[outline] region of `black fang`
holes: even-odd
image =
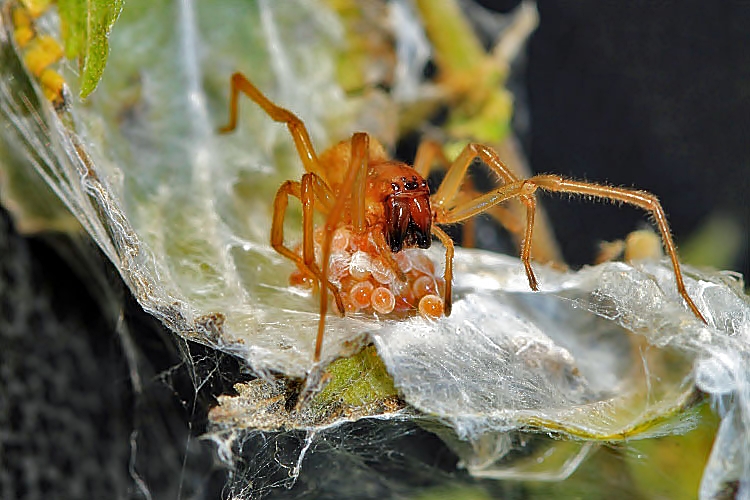
[[[430,228],[431,224],[431,217],[429,201],[415,197],[389,196],[385,202],[385,216],[386,224],[384,236],[392,252],[397,253],[403,249],[416,247],[424,249],[429,248],[431,244]]]

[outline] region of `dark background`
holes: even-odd
[[[750,212],[750,64],[750,1],[707,2],[692,0],[670,1],[542,0],[538,3],[540,24],[529,43],[526,75],[531,131],[522,138],[533,169],[649,190],[661,198],[679,245],[712,213],[728,214],[740,225],[743,247],[732,267],[749,272],[748,239]],[[572,200],[554,200],[550,196],[545,202],[567,260],[577,265],[592,261],[596,239],[612,240],[622,237],[646,219],[641,211]],[[482,2],[487,7],[504,9],[516,2]]]

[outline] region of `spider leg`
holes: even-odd
[[[665,250],[673,266],[677,290],[696,317],[706,323],[706,320],[688,294],[685,287],[675,246],[667,220],[666,215],[657,197],[651,193],[646,191],[603,185],[589,182],[572,180],[555,175],[537,175],[525,181],[530,185],[551,192],[559,192],[592,196],[612,201],[617,201],[638,207],[650,213],[653,218],[660,233]]]
[[[419,145],[414,159],[413,168],[425,179],[428,177],[436,163],[444,168],[450,163],[446,157],[441,145],[433,140],[423,140]]]
[[[284,245],[283,224],[285,217],[289,196],[293,196],[297,198],[301,198],[301,194],[300,183],[295,181],[287,180],[278,188],[274,201],[274,207],[272,220],[271,239],[271,246],[281,255],[295,262],[302,268],[304,268],[304,263],[301,258],[293,251]]]
[[[527,222],[521,245],[521,259],[524,265],[529,285],[532,290],[538,290],[538,282],[531,266],[531,247],[536,208],[536,201],[532,192],[508,196],[504,199],[478,205],[476,200],[485,200],[492,191],[486,195],[476,195],[469,199],[461,193],[460,188],[466,177],[468,169],[474,159],[478,157],[505,182],[499,189],[504,192],[503,188],[517,184],[519,180],[507,165],[503,162],[492,148],[476,143],[470,143],[462,151],[457,158],[448,168],[446,175],[437,191],[431,198],[431,202],[436,214],[435,223],[444,224],[462,221],[481,213],[492,213],[497,204],[508,199],[517,197],[526,208]],[[502,225],[507,218],[503,216],[496,218]],[[468,215],[463,214],[468,211]]]
[[[330,288],[334,295],[338,311],[343,314],[344,310],[343,302],[337,288],[327,280],[323,280],[322,274],[314,260],[313,231],[313,217],[315,186],[315,179],[320,180],[315,174],[309,173],[303,176],[302,183],[294,181],[287,181],[280,186],[274,200],[274,208],[271,233],[271,246],[281,255],[293,261],[302,269],[307,269],[321,283],[321,289]],[[289,195],[301,199],[303,207],[303,253],[302,257],[284,245],[283,224],[288,204]],[[327,286],[322,286],[324,282]]]
[[[482,212],[488,207],[514,197],[522,199],[532,199],[534,192],[538,189],[553,192],[575,194],[626,203],[641,208],[652,215],[661,234],[662,241],[673,267],[678,292],[696,317],[706,323],[705,319],[686,290],[675,247],[664,211],[656,196],[646,191],[602,185],[588,182],[571,180],[555,175],[537,175],[528,179],[514,182],[500,187],[469,202],[451,207],[441,214],[440,223],[455,223]],[[527,223],[527,235],[533,226],[533,220]]]
[[[314,212],[315,190],[315,180],[321,180],[313,173],[305,173],[302,179],[300,197],[303,207],[303,261],[305,265],[315,276],[321,284],[321,290],[327,287],[322,286],[323,282],[333,293],[339,314],[343,316],[345,311],[342,299],[339,292],[338,288],[331,283],[322,273],[315,261],[314,242]]]
[[[433,225],[431,230],[444,246],[446,250],[444,276],[445,287],[443,300],[444,306],[444,316],[450,316],[452,309],[452,286],[453,266],[454,244],[449,235],[436,225]]]
[[[480,158],[490,169],[501,177],[506,184],[511,183],[518,180],[509,167],[505,165],[494,150],[487,146],[475,143],[469,143],[462,151],[453,163],[449,166],[445,177],[432,199],[433,203],[439,206],[443,206],[455,198],[466,176],[469,167],[475,158]]]
[[[241,73],[237,72],[232,75],[230,82],[231,88],[229,108],[229,122],[218,130],[221,134],[233,131],[236,127],[238,122],[239,102],[239,93],[242,92],[258,105],[275,121],[285,123],[293,139],[299,156],[302,161],[307,172],[312,172],[325,179],[325,172],[319,161],[304,123],[292,112],[275,104],[269,99]]]
[[[365,198],[366,176],[369,163],[369,136],[365,133],[355,133],[351,140],[351,161],[341,186],[338,188],[335,202],[328,214],[325,225],[325,232],[322,244],[321,278],[323,282],[327,282],[328,276],[332,237],[342,220],[348,204],[351,212],[352,223],[356,231],[363,231],[365,227]],[[318,363],[320,359],[325,328],[325,320],[328,304],[326,287],[321,287],[320,316],[315,348],[314,362]]]

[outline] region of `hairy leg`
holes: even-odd
[[[608,200],[623,202],[640,208],[650,213],[653,218],[660,233],[665,250],[673,266],[678,291],[696,317],[706,323],[705,319],[687,292],[684,283],[675,246],[667,220],[666,215],[657,197],[651,193],[645,191],[604,185],[581,181],[570,180],[556,175],[538,175],[531,178],[526,182],[546,191],[567,193],[592,196]]]
[[[695,316],[703,322],[707,322],[686,290],[675,247],[664,211],[656,196],[646,191],[609,186],[582,181],[569,180],[557,175],[537,175],[528,179],[501,186],[490,192],[482,195],[469,202],[454,206],[440,213],[439,223],[455,223],[485,211],[488,207],[514,197],[525,199],[531,198],[537,189],[553,192],[590,196],[606,200],[623,202],[643,209],[652,215],[661,234],[662,241],[673,266],[677,288],[679,293]],[[530,241],[530,232],[533,227],[533,220],[527,223],[527,241]]]
[[[237,72],[233,74],[230,81],[231,89],[229,109],[229,123],[219,129],[220,134],[233,131],[236,127],[238,122],[239,102],[239,93],[242,92],[258,105],[275,121],[285,123],[294,141],[298,154],[304,165],[306,171],[314,173],[327,181],[327,176],[319,161],[304,123],[292,112],[275,104],[270,100],[241,73]]]
[[[469,167],[475,158],[479,158],[504,181],[503,187],[516,184],[519,180],[508,166],[504,164],[495,151],[490,147],[475,143],[471,143],[464,148],[457,158],[448,168],[445,178],[431,199],[433,208],[436,212],[437,218],[436,223],[440,224],[447,223],[448,214],[461,209],[474,206],[475,200],[483,200],[487,195],[476,195],[469,200],[462,194],[461,187],[465,180]],[[536,208],[536,201],[532,193],[526,194],[522,193],[515,196],[510,196],[505,199],[517,198],[526,207],[527,223],[521,245],[521,259],[524,265],[530,287],[534,290],[538,290],[538,283],[531,265],[531,247]],[[479,206],[468,215],[459,219],[463,221],[481,213],[491,213],[500,201]],[[502,224],[504,219],[498,219]]]

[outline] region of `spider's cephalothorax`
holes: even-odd
[[[424,179],[412,170],[402,176],[391,179],[390,187],[391,191],[384,200],[384,215],[385,221],[384,236],[392,252],[396,253],[405,248],[429,248],[431,243],[431,233],[432,217],[430,205],[430,191]]]

